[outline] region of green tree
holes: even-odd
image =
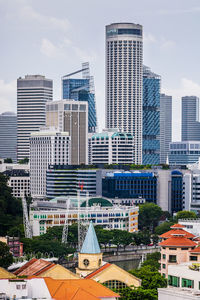
[[[106,230],[101,228],[98,228],[98,226],[95,226],[95,230],[97,235],[98,240],[101,245],[103,244],[105,248],[105,251],[107,246],[107,245],[111,243],[113,236],[112,232],[110,230]]]
[[[15,226],[10,229],[9,230],[7,234],[9,235],[7,236],[14,237],[18,237],[23,238],[25,236],[24,231],[24,225],[22,224],[17,225],[19,226]]]
[[[169,231],[171,226],[174,225],[174,222],[163,222],[162,224],[158,225],[155,229],[155,234],[160,235],[161,235],[166,232]]]
[[[4,163],[13,163],[12,159],[10,158],[6,158],[5,160],[4,158]]]
[[[10,252],[9,248],[5,243],[1,242],[0,243],[0,267],[7,268],[13,263],[13,257],[11,253]]]
[[[179,219],[193,219],[197,218],[197,216],[195,212],[189,211],[179,211],[178,213],[177,211],[176,218],[177,222]]]
[[[139,287],[137,288],[132,289],[130,288],[126,288],[119,292],[120,294],[120,300],[154,300],[158,299],[156,290],[147,289],[141,288],[143,287]]]
[[[29,160],[29,158],[25,157],[27,158],[22,159],[17,162],[20,164],[28,164]]]
[[[162,214],[162,212],[161,208],[157,205],[153,203],[147,203],[139,205],[139,228],[142,230],[146,228],[146,229],[153,230],[157,224]]]
[[[143,235],[141,231],[137,232],[134,232],[132,235],[133,240],[135,245],[138,246],[142,244],[142,241]]]

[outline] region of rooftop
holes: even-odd
[[[171,237],[166,240],[165,240],[158,244],[161,246],[168,246],[185,247],[193,247],[197,246],[197,244],[189,239],[185,238],[186,237],[182,237],[178,236],[180,237]]]
[[[173,236],[182,236],[186,238],[189,238],[190,239],[195,237],[196,236],[182,229],[173,229],[159,236],[162,238],[169,238]]]
[[[82,248],[80,252],[81,253],[94,254],[101,253],[99,245],[96,234],[94,227],[92,222],[90,222],[89,228],[86,235]]]

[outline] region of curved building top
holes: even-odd
[[[117,36],[117,35],[120,36],[124,35],[128,36],[132,35],[142,37],[142,25],[131,23],[113,23],[111,24],[106,26],[106,36],[107,38]]]

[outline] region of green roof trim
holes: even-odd
[[[88,201],[88,206],[90,207],[94,205],[95,204],[97,205],[98,204],[102,207],[112,207],[113,205],[110,201],[104,198],[90,198]],[[86,207],[86,201],[84,201],[81,205],[81,207]]]

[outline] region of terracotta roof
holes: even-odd
[[[111,264],[109,263],[107,263],[105,264],[98,269],[91,273],[84,278],[89,279],[93,277],[97,274],[101,272],[105,269],[109,267]]]
[[[196,236],[182,229],[174,229],[172,230],[171,230],[159,236],[162,238],[169,238],[175,235],[182,235],[187,238],[193,238]]]
[[[170,227],[170,228],[174,229],[175,228],[185,228],[185,226],[180,224],[175,224]]]
[[[72,300],[96,300],[102,298],[111,298],[117,297],[115,298],[121,297],[116,293],[115,293],[99,283],[91,279],[82,279],[60,280],[56,280],[49,278],[44,278],[45,281],[50,293],[52,298],[56,300],[61,300],[65,299]]]
[[[194,241],[191,241],[191,240],[184,237],[171,237],[166,240],[165,240],[158,244],[161,246],[168,246],[185,247],[193,247],[197,245]]]
[[[189,253],[193,253],[200,254],[200,247],[198,247],[189,251],[191,252]]]
[[[38,275],[51,268],[56,264],[53,263],[42,259],[38,259],[34,258],[28,262],[23,266],[14,272],[15,275],[22,276],[27,276]]]

